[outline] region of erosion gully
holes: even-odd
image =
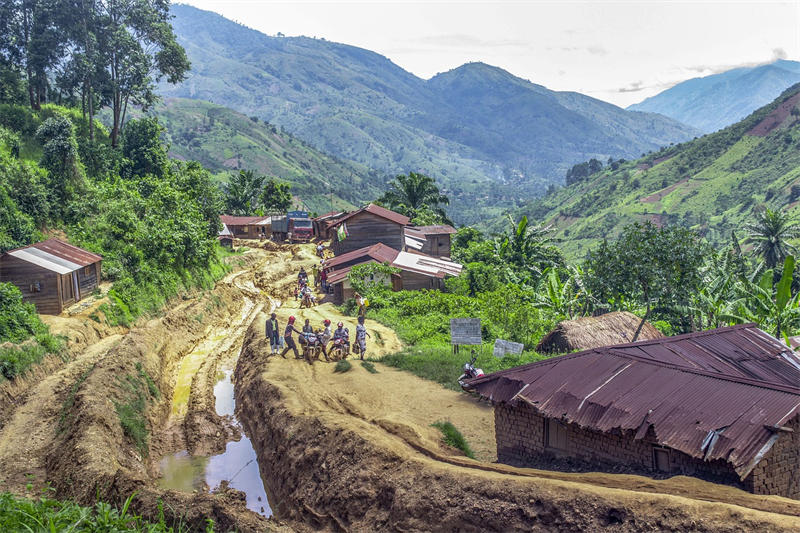
[[[214,328],[205,339],[181,360],[172,397],[171,422],[177,425],[187,415],[192,394],[199,394],[196,377],[205,365],[213,365],[216,380],[213,388],[214,406],[217,415],[227,419],[242,437],[227,442],[222,453],[209,455],[191,454],[185,449],[162,457],[159,463],[161,475],[159,485],[164,488],[188,493],[216,488],[223,482],[245,494],[248,509],[267,517],[272,516],[272,511],[264,482],[260,474],[256,453],[244,429],[236,417],[233,372],[241,352],[244,333],[254,318],[265,307],[263,296],[250,279],[243,279],[248,272],[240,272],[233,275],[231,280],[245,295],[242,311],[232,324]],[[280,303],[269,299],[271,311]]]

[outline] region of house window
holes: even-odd
[[[248,226],[244,226],[243,228],[242,226],[242,233],[248,233],[248,228],[249,230]]]
[[[84,267],[84,276],[90,276],[91,274],[91,266],[88,266]]]
[[[670,462],[669,449],[660,447],[653,447],[653,458],[654,470],[664,472],[670,472]]]
[[[40,281],[34,281],[30,286],[28,291],[32,293],[37,292],[41,292],[42,288],[42,285]]]
[[[566,451],[567,449],[567,430],[566,425],[555,419],[544,419],[544,430],[545,446],[552,449]]]

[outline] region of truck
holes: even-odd
[[[313,225],[308,213],[304,211],[288,211],[286,215],[272,218],[272,231],[273,239],[279,241],[283,241],[288,239],[290,243],[299,242],[309,242],[313,237]]]

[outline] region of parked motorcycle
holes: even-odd
[[[349,336],[343,336],[345,337],[334,338],[331,353],[330,351],[332,360],[336,361],[346,359],[350,352],[349,340]]]
[[[476,350],[472,350],[472,357],[469,362],[465,363],[463,367],[463,371],[462,375],[458,379],[459,385],[463,388],[465,384],[465,381],[484,376],[484,373],[482,369],[475,367],[475,364],[477,360],[477,355],[475,351]]]
[[[300,342],[303,347],[303,356],[309,364],[312,364],[314,359],[318,361],[322,345],[319,333],[309,332],[305,332],[299,338]]]

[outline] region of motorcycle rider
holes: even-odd
[[[336,346],[338,340],[343,346],[347,346],[349,343],[349,332],[347,328],[344,328],[344,324],[340,321],[337,325],[337,329],[333,333],[334,346]],[[346,354],[346,348],[345,351]]]
[[[288,320],[287,325],[284,332],[284,337],[285,347],[283,351],[280,355],[284,358],[286,354],[290,349],[294,351],[295,358],[300,358],[299,352],[292,336],[293,332],[299,334],[297,335],[302,335],[302,331],[297,330],[294,326],[295,320],[295,316],[290,316]]]
[[[308,275],[305,270],[301,265],[301,268],[298,274],[298,284],[302,286],[304,284],[308,282]]]

